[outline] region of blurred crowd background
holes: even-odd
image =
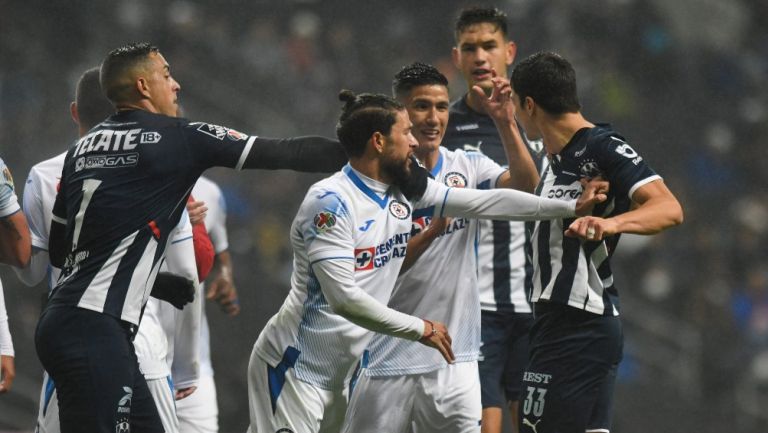
[[[768,187],[768,2],[762,0],[500,0],[470,4],[496,5],[509,15],[510,35],[518,44],[518,59],[543,49],[559,52],[575,64],[584,113],[589,120],[611,122],[659,172],[684,205],[686,223],[654,238],[624,237],[615,257],[617,284],[621,292],[626,339],[625,354],[616,395],[615,432],[768,432]],[[453,0],[394,1],[270,0],[110,0],[94,1],[0,0],[0,154],[14,173],[19,195],[30,166],[63,151],[77,133],[68,111],[76,80],[85,69],[98,65],[109,50],[132,41],[149,41],[160,47],[181,87],[180,100],[186,117],[225,125],[261,136],[334,135],[340,88],[389,93],[391,77],[403,66],[417,60],[435,64],[450,80],[452,98],[461,97],[467,87],[450,61],[454,21],[460,8],[471,3]],[[211,327],[213,360],[219,395],[221,432],[241,432],[247,427],[246,369],[252,345],[265,322],[277,310],[289,288],[291,252],[288,240],[289,225],[308,185],[322,177],[288,172],[233,172],[217,168],[207,173],[223,187],[228,204],[230,245],[242,307],[239,317],[227,318],[214,304],[207,305]],[[24,288],[8,268],[0,269],[16,351],[17,379],[12,393],[0,396],[0,431],[32,431],[42,373],[34,351],[33,336],[45,287]]]

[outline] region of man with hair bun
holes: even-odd
[[[407,111],[401,103],[385,95],[341,91],[340,98],[344,105],[335,131],[350,161],[342,170],[310,187],[294,219],[290,233],[294,254],[294,265],[289,294],[278,312],[269,321],[258,337],[251,356],[248,373],[251,432],[338,432],[341,428],[355,369],[366,365],[365,347],[375,332],[422,343],[437,350],[447,363],[456,361],[445,324],[402,313],[386,306],[406,255],[413,209],[430,209],[429,216],[454,216],[474,218],[541,219],[585,213],[605,196],[595,190],[606,185],[594,185],[577,201],[567,204],[511,190],[482,191],[447,187],[428,178],[430,174],[412,158],[417,145]]]

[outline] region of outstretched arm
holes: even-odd
[[[577,237],[591,241],[599,241],[605,237],[620,233],[631,233],[645,235],[651,235],[683,222],[683,211],[681,205],[662,180],[657,179],[637,189],[632,196],[633,209],[625,213],[607,219],[598,217],[590,216],[577,219],[569,227],[565,234],[572,237]]]
[[[328,173],[338,171],[348,160],[339,141],[317,136],[304,136],[289,138],[270,138],[256,137],[242,167],[249,169],[287,169],[304,172],[324,172]]]

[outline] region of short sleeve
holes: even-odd
[[[3,161],[4,160],[0,159],[0,217],[5,217],[19,211],[20,207],[18,203],[18,199],[15,193],[13,178],[10,171]]]
[[[301,207],[302,218],[297,229],[300,230],[306,246],[309,262],[313,263],[322,260],[341,258],[353,259],[354,250],[354,224],[353,217],[345,200],[338,192],[327,190],[312,190]]]
[[[597,145],[596,159],[601,170],[605,175],[615,196],[630,198],[636,189],[647,183],[660,178],[647,164],[643,158],[626,141],[614,136],[610,136],[601,140]]]

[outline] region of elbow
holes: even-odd
[[[672,226],[676,226],[682,224],[684,221],[684,212],[679,202],[677,202],[671,219],[672,221],[671,227]]]

